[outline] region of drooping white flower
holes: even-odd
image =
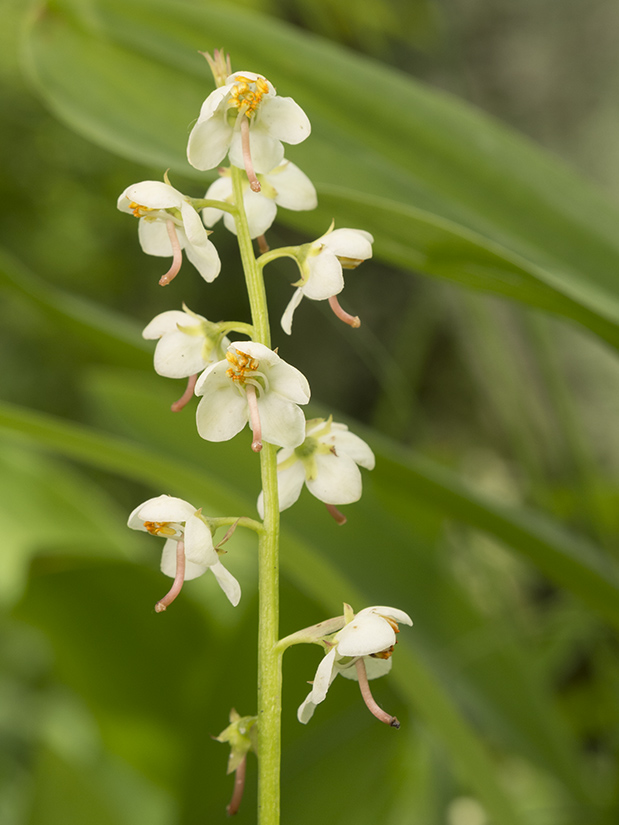
[[[241,431],[248,422],[253,432],[252,450],[260,451],[263,439],[274,445],[294,447],[302,442],[305,434],[304,417],[298,405],[308,403],[310,396],[309,384],[300,371],[288,364],[269,348],[257,342],[235,342],[228,347],[226,359],[208,367],[197,381],[195,395],[202,396],[197,412],[197,428],[201,437],[210,441],[226,441]]]
[[[350,504],[360,499],[362,491],[362,480],[358,465],[371,470],[375,465],[374,454],[363,440],[349,431],[346,425],[334,422],[330,419],[312,419],[306,422],[306,434],[304,442],[296,448],[285,448],[279,451],[277,456],[279,499],[280,512],[293,505],[299,497],[304,483],[315,497],[329,505]],[[258,511],[263,518],[263,493],[258,498]]]
[[[225,352],[230,343],[229,339],[218,331],[218,325],[195,313],[184,306],[183,311],[171,310],[157,315],[144,329],[142,335],[147,340],[158,340],[155,350],[154,359],[155,371],[162,376],[172,378],[185,378],[201,372],[209,365],[225,357]]]
[[[138,233],[141,246],[146,254],[161,257],[173,257],[172,267],[160,280],[160,284],[165,285],[175,277],[181,266],[183,248],[189,260],[207,282],[213,281],[220,272],[221,264],[216,248],[208,239],[208,234],[198,213],[186,197],[167,182],[157,181],[143,181],[126,188],[117,201],[118,209],[139,218]]]
[[[281,322],[282,327],[287,334],[291,333],[294,312],[304,296],[313,300],[329,300],[333,310],[341,319],[352,326],[359,326],[359,319],[350,315],[342,310],[335,296],[341,292],[344,286],[343,269],[353,269],[372,256],[373,235],[365,231],[345,228],[335,230],[331,227],[329,231],[315,241],[302,247],[299,262],[303,277],[297,284],[297,288],[282,317]]]
[[[307,176],[295,164],[285,160],[267,174],[256,174],[261,186],[260,192],[253,191],[248,182],[244,185],[243,200],[251,237],[255,238],[265,233],[271,226],[275,218],[278,206],[295,211],[313,210],[317,205],[317,197],[315,188]],[[212,184],[206,193],[205,198],[233,203],[233,188],[229,169],[221,169],[220,173],[221,177]],[[236,222],[231,214],[209,206],[202,211],[202,217],[207,227],[211,227],[223,216],[224,224],[228,230],[236,234]]]
[[[210,569],[215,576],[220,586],[232,604],[236,606],[240,599],[241,593],[239,583],[220,562],[218,553],[214,546],[211,532],[201,515],[201,510],[197,510],[185,500],[166,495],[149,499],[135,508],[128,519],[128,527],[166,538],[161,561],[161,569],[164,574],[174,578],[174,583],[168,594],[156,604],[155,611],[162,612],[174,600],[180,591],[184,581],[194,579]]]
[[[214,90],[204,102],[198,119],[189,137],[187,154],[190,164],[201,171],[216,167],[229,154],[230,161],[233,165],[246,170],[252,188],[259,192],[255,173],[267,174],[282,162],[284,153],[282,141],[291,144],[298,144],[310,135],[311,127],[307,116],[294,100],[277,96],[274,86],[262,76],[251,72],[239,71],[229,76],[224,85]]]
[[[317,705],[324,701],[329,688],[338,673],[347,678],[359,681],[363,697],[368,707],[377,718],[394,727],[400,727],[396,718],[387,714],[377,706],[371,695],[367,681],[385,675],[391,668],[391,657],[399,630],[398,623],[412,625],[412,621],[406,613],[396,608],[377,606],[364,609],[355,615],[349,606],[345,605],[345,617],[347,622],[343,628],[325,641],[325,646],[330,648],[318,667],[310,692],[298,710],[298,721],[306,724],[312,716]]]

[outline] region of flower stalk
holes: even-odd
[[[259,538],[259,617],[258,640],[258,825],[279,825],[280,817],[281,710],[282,677],[281,654],[277,648],[279,633],[279,536],[280,522],[278,494],[276,447],[265,441],[260,452],[262,488],[264,495],[264,531]],[[250,303],[252,322],[255,333],[254,340],[270,348],[271,338],[265,287],[261,269],[256,261],[243,201],[243,171],[232,166],[232,175],[234,198],[237,207],[236,224],[238,241]]]

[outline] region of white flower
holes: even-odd
[[[398,623],[412,625],[412,621],[406,613],[396,608],[377,606],[364,609],[354,616],[349,606],[345,604],[345,616],[348,620],[343,629],[324,642],[330,649],[319,665],[309,694],[298,710],[298,721],[306,724],[312,716],[317,705],[324,701],[328,690],[338,673],[347,678],[359,681],[366,703],[376,717],[395,727],[399,727],[397,720],[378,708],[369,693],[367,681],[385,675],[391,668],[391,656],[399,630]],[[372,707],[363,688],[367,688]],[[361,669],[357,665],[361,661],[363,665]]]
[[[219,273],[221,265],[217,250],[208,239],[208,234],[200,217],[187,198],[168,183],[159,181],[144,181],[128,187],[118,199],[117,206],[119,210],[132,214],[140,219],[138,227],[139,239],[143,251],[150,255],[161,257],[173,257],[172,267],[161,279],[162,286],[169,283],[179,270],[182,260],[181,250],[185,250],[187,257],[207,282],[211,282]]]
[[[201,171],[217,167],[229,152],[230,162],[235,166],[246,169],[251,183],[253,171],[264,174],[269,172],[282,162],[284,151],[281,143],[298,144],[310,135],[311,127],[307,116],[294,100],[277,96],[275,89],[263,76],[250,72],[235,72],[227,78],[225,85],[214,90],[204,102],[198,119],[189,137],[187,154],[190,164]]]
[[[155,607],[158,613],[164,610],[178,595],[184,581],[194,579],[210,569],[215,576],[220,586],[232,604],[237,606],[241,595],[240,587],[237,581],[222,565],[213,543],[211,531],[198,511],[188,502],[178,498],[166,495],[150,499],[136,507],[129,517],[128,527],[166,538],[161,561],[161,569],[164,574],[175,579],[172,589]]]
[[[267,174],[258,174],[257,178],[261,185],[260,193],[253,191],[248,182],[244,184],[243,200],[251,237],[255,238],[265,233],[274,222],[278,205],[294,211],[312,210],[317,207],[317,197],[315,188],[309,179],[295,164],[285,160]],[[221,177],[212,184],[206,193],[205,198],[233,203],[233,188],[229,169],[224,169],[220,171]],[[207,227],[211,227],[223,216],[224,224],[228,230],[236,234],[236,222],[231,214],[215,208],[209,207],[202,210],[202,217]]]
[[[218,332],[218,325],[184,307],[183,311],[171,310],[159,314],[147,325],[142,334],[145,339],[152,340],[159,339],[155,349],[154,360],[155,371],[162,376],[172,378],[182,378],[191,376],[203,371],[208,365],[221,359],[230,343],[229,339]]]
[[[368,445],[360,438],[349,431],[346,425],[334,422],[330,419],[314,419],[306,422],[306,440],[296,448],[285,448],[279,451],[277,456],[278,472],[279,504],[280,512],[293,505],[299,497],[304,483],[315,497],[327,504],[336,505],[349,504],[360,499],[362,491],[362,480],[358,465],[371,470],[375,465],[374,455]],[[263,493],[258,498],[258,511],[263,518]]]
[[[294,312],[304,296],[313,300],[321,300],[330,299],[332,307],[341,319],[353,326],[359,326],[359,321],[346,313],[340,314],[337,309],[339,305],[335,296],[341,292],[344,286],[343,268],[354,269],[363,261],[372,257],[373,236],[366,231],[344,228],[331,230],[312,243],[305,246],[299,262],[303,276],[281,319],[281,326],[287,334],[291,334],[292,323]]]
[[[262,447],[262,439],[274,445],[294,447],[303,442],[305,431],[303,413],[297,405],[309,402],[310,392],[307,380],[300,371],[285,362],[274,352],[262,344],[255,342],[236,342],[228,347],[226,359],[208,367],[198,380],[195,390],[196,395],[202,396],[197,412],[197,428],[201,437],[210,441],[227,441],[241,431],[248,422],[253,432],[252,450],[259,451]]]

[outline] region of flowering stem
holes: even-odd
[[[279,511],[276,454],[276,447],[265,442],[260,453],[262,486],[264,498],[264,530],[259,539],[259,618],[258,643],[258,825],[279,825],[280,818],[281,703],[282,678],[281,673],[281,653],[276,649],[279,633]],[[238,211],[236,218],[237,237],[246,280],[256,341],[270,348],[271,339],[265,288],[261,270],[256,261],[243,202],[244,171],[232,166],[232,177],[234,198]]]
[[[267,264],[274,260],[285,257],[288,257],[298,261],[298,256],[299,246],[291,246],[289,247],[282,247],[264,252],[257,260],[258,266],[262,269]]]

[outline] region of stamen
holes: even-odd
[[[230,802],[226,809],[227,816],[233,816],[238,812],[241,803],[244,790],[247,757],[245,755],[235,771],[235,780],[233,794]]]
[[[194,393],[194,389],[198,378],[198,372],[190,377],[189,375],[187,386],[182,396],[170,406],[172,412],[180,412],[192,398]]]
[[[176,573],[174,581],[169,591],[155,606],[156,613],[164,612],[170,604],[174,601],[181,591],[184,582],[185,566],[185,560],[184,541],[180,539],[177,543],[176,560]]]
[[[172,220],[167,220],[166,225],[173,252],[173,261],[169,270],[160,278],[159,283],[162,286],[167,285],[173,280],[180,270],[182,263],[182,252],[176,231],[175,225]]]
[[[360,328],[361,322],[358,316],[353,316],[342,309],[336,295],[329,297],[329,304],[336,316],[345,323],[354,328]]]
[[[326,508],[329,514],[331,515],[338,525],[343,526],[347,521],[347,519],[334,505],[325,503]]]
[[[363,657],[360,657],[355,663],[360,689],[366,705],[373,715],[382,722],[399,730],[400,724],[397,718],[388,714],[383,710],[379,706],[374,699],[370,689]]]
[[[257,178],[254,170],[250,152],[249,129],[249,122],[247,117],[243,116],[241,120],[241,140],[243,157],[245,169],[252,191],[257,192],[261,192],[261,185]]]
[[[262,440],[262,436],[261,425],[257,401],[256,388],[249,383],[246,387],[246,394],[249,410],[249,419],[253,434],[253,439],[251,447],[254,452],[259,452],[263,449]]]

